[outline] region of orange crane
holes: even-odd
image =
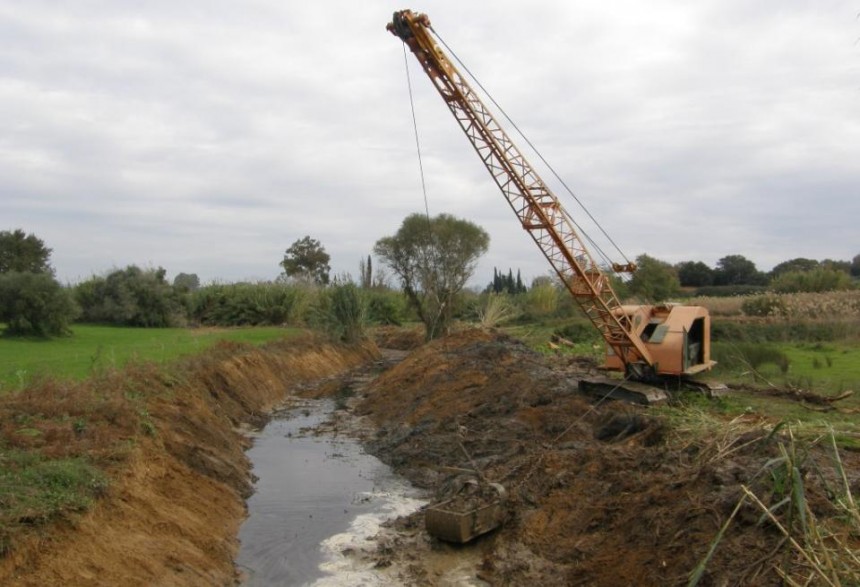
[[[661,376],[686,376],[710,369],[716,363],[710,359],[710,317],[706,308],[680,305],[623,305],[617,296],[606,273],[595,261],[559,200],[533,168],[463,76],[439,46],[427,15],[404,10],[396,12],[386,29],[404,42],[415,56],[454,116],[522,225],[538,246],[567,290],[604,339],[607,345],[606,368],[624,372],[628,378],[642,381],[653,380]],[[636,270],[635,263],[613,264],[612,269],[617,272]]]

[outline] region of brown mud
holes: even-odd
[[[577,361],[541,356],[506,336],[474,330],[424,345],[368,385],[353,402],[355,413],[371,421],[374,432],[365,439],[371,452],[419,486],[439,491],[440,500],[460,470],[478,468],[488,480],[505,485],[509,496],[507,520],[501,529],[466,546],[450,546],[427,536],[420,512],[390,524],[368,562],[394,571],[400,582],[413,585],[454,585],[445,567],[468,558],[474,562],[465,584],[635,586],[684,585],[740,499],[744,484],[771,505],[780,500],[770,474],[761,474],[767,462],[779,453],[779,434],[771,435],[773,424],[757,416],[741,417],[709,430],[682,432],[646,408],[611,402],[596,405],[574,391],[586,365]],[[699,585],[782,585],[775,567],[805,575],[803,566],[774,526],[761,522],[761,511],[744,505],[714,554]],[[802,470],[806,483],[806,498],[815,516],[839,523],[828,493],[839,485],[824,463],[808,461]],[[860,489],[857,476],[858,454],[845,454],[855,492]]]
[[[245,516],[244,498],[251,493],[251,477],[245,451],[249,441],[241,429],[262,425],[272,407],[282,402],[289,388],[343,372],[378,358],[376,346],[344,347],[309,338],[268,344],[262,348],[227,342],[168,371],[153,365],[139,365],[80,383],[46,381],[14,396],[0,399],[0,440],[9,446],[29,442],[24,448],[54,457],[83,455],[109,472],[110,483],[105,493],[86,514],[69,513],[46,524],[16,527],[12,549],[0,561],[0,584],[14,586],[77,585],[235,585],[237,577],[233,562],[236,551],[238,528]],[[23,414],[38,414],[39,433],[23,438],[12,423]],[[83,419],[87,428],[75,430],[71,423]]]

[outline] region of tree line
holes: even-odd
[[[384,272],[373,268],[370,255],[359,264],[360,282],[355,284],[350,275],[331,277],[330,257],[320,242],[306,235],[287,248],[280,264],[283,271],[273,282],[255,283],[209,284],[202,287],[196,273],[179,273],[170,284],[165,268],[143,268],[133,265],[94,276],[73,286],[62,286],[55,278],[50,262],[51,251],[41,239],[20,229],[0,232],[0,323],[5,323],[4,336],[58,336],[70,333],[70,324],[77,320],[90,323],[147,327],[185,326],[191,324],[229,326],[275,324],[306,324],[322,328],[344,339],[356,338],[366,322],[387,324],[417,318],[425,325],[428,339],[446,333],[458,307],[457,298],[473,274],[478,258],[489,248],[489,238],[485,231],[472,223],[444,214],[431,218],[416,213],[406,218],[397,234],[379,239],[373,250],[400,281],[402,295],[388,287]]]
[[[406,217],[396,234],[378,239],[372,251],[400,284],[394,289],[384,268],[374,268],[371,256],[360,260],[357,283],[348,274],[332,277],[328,252],[318,240],[307,236],[293,242],[280,262],[281,276],[270,282],[202,285],[195,273],[180,273],[169,283],[165,268],[143,268],[133,265],[95,276],[73,286],[62,286],[56,279],[50,261],[52,251],[41,239],[22,230],[0,231],[0,323],[5,323],[4,335],[56,336],[69,333],[73,321],[143,327],[199,325],[232,326],[274,324],[310,324],[335,332],[342,337],[354,337],[364,323],[396,324],[408,319],[423,322],[428,339],[447,333],[453,318],[469,313],[464,290],[481,256],[489,248],[489,235],[476,224],[445,214],[430,218],[420,213]],[[759,271],[753,262],[740,255],[725,256],[713,268],[700,261],[686,261],[673,265],[646,255],[635,258],[638,269],[628,282],[614,281],[619,297],[663,302],[683,295],[738,295],[765,291],[827,291],[852,288],[860,276],[860,254],[849,261],[792,259],[779,264],[768,272]],[[566,309],[556,279],[541,275],[526,286],[519,271],[494,269],[493,281],[483,290],[483,295],[517,297],[528,310],[523,314],[539,316]]]
[[[820,261],[804,258],[791,259],[780,263],[769,272],[759,271],[754,262],[739,254],[722,257],[713,268],[700,261],[685,261],[674,265],[643,254],[636,258],[637,270],[627,285],[625,291],[649,300],[662,301],[682,294],[720,296],[743,295],[768,291],[780,293],[833,291],[853,288],[860,277],[860,253],[850,261],[840,261],[828,259]]]

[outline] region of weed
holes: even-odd
[[[807,444],[802,443],[793,435],[791,427],[785,426],[786,432],[779,441],[779,454],[765,463],[756,476],[770,478],[770,499],[760,497],[764,487],[757,492],[746,485],[741,486],[743,493],[732,513],[721,527],[705,556],[691,573],[688,586],[695,587],[703,577],[706,568],[727,530],[742,507],[751,504],[761,512],[760,523],[766,522],[774,526],[783,537],[779,547],[773,554],[774,559],[782,551],[782,562],[775,566],[776,573],[789,585],[821,584],[835,586],[860,584],[860,559],[853,546],[851,536],[860,534],[860,510],[851,492],[851,487],[838,450],[834,432]],[[815,468],[833,507],[842,513],[842,517],[820,522],[811,508],[807,497],[809,478],[805,473]],[[810,460],[811,449],[826,437],[831,451],[831,472],[840,484],[838,488],[828,488],[822,469]]]
[[[81,417],[76,419],[72,425],[73,430],[75,434],[79,436],[85,432],[87,427],[87,423],[85,419]]]
[[[313,316],[315,324],[323,330],[338,339],[348,342],[356,342],[364,338],[367,324],[368,308],[368,301],[363,292],[354,283],[347,283],[332,286],[319,294]]]
[[[491,328],[516,318],[519,312],[516,306],[507,294],[498,294],[492,293],[487,295],[483,307],[478,309],[478,315],[481,326]]]
[[[138,411],[138,415],[140,419],[140,425],[141,429],[146,435],[151,436],[155,436],[157,432],[156,427],[147,409],[145,408],[140,408]]]

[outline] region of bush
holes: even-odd
[[[749,343],[729,344],[714,345],[714,357],[721,366],[733,369],[751,368],[758,371],[764,364],[774,364],[784,374],[788,372],[790,365],[790,359],[781,350],[765,344]]]
[[[751,297],[744,300],[741,307],[743,313],[748,316],[757,316],[762,317],[783,315],[787,309],[784,302],[781,297],[765,294]]]
[[[314,286],[297,284],[291,285],[263,282],[265,283],[243,283],[223,285],[210,285],[191,294],[189,316],[195,322],[206,325],[229,326],[298,324],[304,321],[314,292]]]
[[[314,312],[314,324],[335,338],[348,342],[356,342],[364,338],[367,323],[368,309],[367,299],[362,290],[352,283],[348,283],[340,285],[336,285],[320,292]]]
[[[548,279],[539,281],[535,280],[525,296],[524,313],[533,318],[545,318],[553,315],[558,311],[560,293],[558,288],[555,283]]]
[[[774,291],[782,293],[813,292],[824,292],[848,290],[854,287],[850,276],[843,271],[825,268],[820,268],[808,271],[792,271],[781,274],[771,282],[771,287]]]
[[[593,324],[589,322],[573,322],[563,327],[559,328],[554,331],[555,335],[560,336],[572,342],[597,342],[600,338],[600,334]]]
[[[390,290],[365,290],[368,302],[368,319],[370,322],[382,325],[392,325],[399,326],[407,319],[408,313],[407,301],[404,295],[398,292]]]
[[[519,311],[514,300],[513,296],[505,293],[489,293],[483,296],[483,302],[477,309],[478,316],[480,323],[483,327],[492,328],[500,325],[515,318],[519,315]]]
[[[166,280],[164,269],[143,269],[132,265],[120,270],[116,270],[103,277],[95,277],[78,285],[75,289],[75,296],[83,311],[82,320],[89,322],[129,326],[152,327],[180,326],[185,323],[186,315],[180,297]]]
[[[69,291],[62,287],[50,274],[12,271],[0,275],[0,322],[7,322],[7,327],[4,334],[13,335],[56,336],[69,334],[69,325],[76,318],[80,311]]]

